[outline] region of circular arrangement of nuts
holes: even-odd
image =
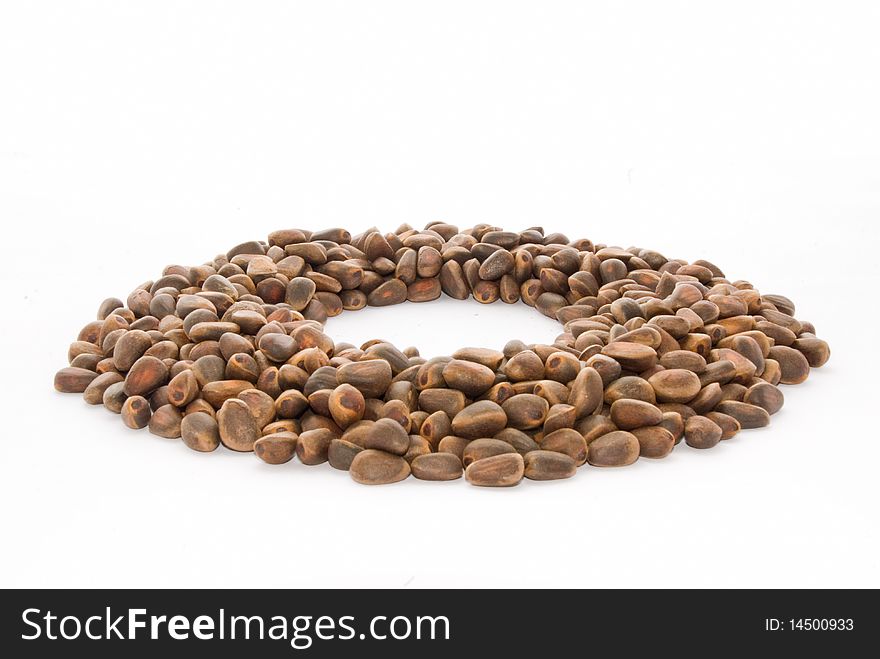
[[[533,227],[516,233],[483,224],[463,231],[447,223],[432,223],[419,231],[406,224],[386,235],[374,229],[353,237],[346,229],[275,231],[264,241],[246,242],[200,266],[167,266],[159,279],[138,286],[125,301],[108,298],[68,349],[69,365],[56,373],[54,387],[118,414],[129,428],[144,429],[204,453],[223,447],[255,455],[275,466],[296,458],[304,465],[328,463],[363,484],[393,483],[409,477],[437,481],[465,478],[476,486],[513,486],[523,479],[550,480],[572,477],[580,466],[613,467],[668,455],[681,440],[695,449],[708,449],[746,429],[765,426],[784,403],[779,385],[799,384],[828,360],[831,351],[810,323],[796,319],[793,302],[781,295],[762,295],[746,281],[729,281],[712,262],[674,260],[648,249],[611,247]],[[442,295],[485,303],[522,301],[561,323],[563,331],[552,344],[529,344],[512,339],[500,350],[467,346],[446,357],[422,358],[416,348],[399,349],[386,341],[372,340],[360,346],[336,342],[323,330],[328,318],[347,310],[437,299]]]

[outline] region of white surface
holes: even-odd
[[[4,3],[0,9],[0,210],[2,218],[2,455],[0,469],[0,586],[880,586],[876,414],[877,247],[880,206],[880,16],[876,3],[452,3],[432,3]],[[125,295],[168,263],[200,263],[236,243],[287,226],[393,229],[404,220],[419,225],[437,218],[466,227],[482,220],[517,230],[534,224],[601,242],[651,247],[673,257],[709,259],[764,291],[788,294],[833,348],[832,361],[801,386],[785,388],[786,406],[767,429],[747,432],[709,452],[679,446],[669,458],[615,471],[586,467],[571,481],[489,492],[460,482],[363,488],[330,467],[266,466],[250,455],[197,454],[174,442],[126,429],[114,415],[52,390],[52,376],[65,362],[67,346],[104,297]],[[466,344],[500,346],[510,338],[552,341],[558,327],[530,309],[444,302],[352,314],[329,320],[328,331],[339,341],[383,337],[436,355]]]

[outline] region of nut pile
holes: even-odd
[[[269,464],[284,464],[295,456],[305,465],[329,464],[365,484],[393,483],[411,476],[428,481],[465,479],[478,486],[512,486],[525,479],[568,479],[583,464],[607,468],[667,456],[682,439],[692,448],[708,449],[746,429],[765,426],[784,403],[779,384],[799,384],[831,354],[810,323],[796,319],[793,302],[781,295],[762,295],[746,281],[729,281],[712,262],[674,260],[648,249],[610,247],[533,227],[517,233],[482,224],[463,231],[447,223],[431,223],[421,231],[405,225],[386,235],[374,229],[356,236],[338,228],[314,232],[298,229],[275,231],[265,241],[247,242],[198,267],[168,266],[159,279],[141,284],[125,301],[108,298],[68,349],[69,364],[54,376],[57,391],[82,393],[86,401],[119,414],[129,428],[144,428],[204,453],[220,447],[253,454]],[[563,331],[550,345],[509,341],[501,351],[467,346],[446,357],[422,358],[414,347],[401,350],[385,341],[371,340],[358,347],[336,342],[323,330],[327,319],[349,309],[435,300],[444,293],[452,298],[512,304],[520,300],[561,323]]]

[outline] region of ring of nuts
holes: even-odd
[[[199,267],[167,266],[159,279],[138,286],[125,300],[107,299],[69,348],[69,364],[54,376],[57,391],[82,393],[86,401],[119,413],[127,426],[178,439],[195,451],[210,452],[222,445],[234,451],[252,452],[269,464],[285,464],[295,456],[306,466],[327,462],[365,484],[393,483],[412,476],[426,480],[466,479],[477,486],[511,486],[525,479],[547,480],[571,477],[582,464],[609,468],[668,455],[682,439],[696,449],[709,449],[743,429],[766,426],[784,402],[779,384],[798,384],[829,359],[830,351],[809,322],[797,320],[793,303],[782,295],[762,295],[746,281],[731,281],[711,262],[672,260],[650,249],[611,247],[533,227],[516,233],[483,224],[463,231],[447,223],[432,223],[419,231],[406,224],[386,235],[374,229],[353,237],[346,229],[275,231],[263,241],[245,242]],[[358,347],[333,341],[323,330],[327,319],[346,310],[434,300],[442,295],[486,303],[525,303],[561,323],[564,331],[550,344],[507,343],[501,351],[467,346],[450,356],[424,359],[414,347],[401,350],[385,341],[371,340]]]

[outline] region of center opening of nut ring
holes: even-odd
[[[470,345],[501,350],[506,343],[513,338],[521,340],[526,344],[537,343],[551,344],[562,331],[558,322],[534,311],[525,304],[501,304],[483,305],[471,300],[456,300],[444,296],[428,303],[406,303],[385,309],[366,308],[356,313],[343,313],[327,320],[326,331],[337,342],[345,342],[359,346],[367,341],[378,339],[389,342],[403,349],[413,346],[426,358],[451,354],[465,343]]]

